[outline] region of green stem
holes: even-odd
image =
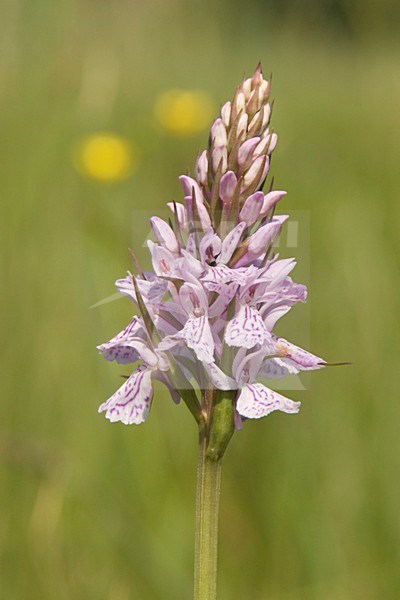
[[[215,600],[217,589],[217,560],[218,526],[221,468],[221,460],[213,460],[207,457],[207,437],[204,431],[200,431],[197,479],[196,522],[195,565],[194,600]]]

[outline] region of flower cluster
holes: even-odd
[[[104,358],[123,364],[140,363],[122,386],[100,408],[111,421],[139,424],[147,418],[153,397],[152,380],[157,379],[166,385],[176,403],[183,399],[199,423],[211,423],[218,413],[217,407],[223,398],[236,429],[241,427],[242,418],[260,418],[275,410],[296,414],[300,405],[265,386],[259,379],[272,379],[306,370],[318,369],[326,364],[322,359],[275,335],[273,331],[278,320],[296,303],[306,301],[306,287],[291,280],[290,274],[296,263],[294,259],[281,259],[274,252],[274,244],[288,215],[275,216],[275,206],[287,192],[270,189],[265,195],[261,190],[269,171],[271,156],[278,138],[269,128],[271,109],[269,102],[270,86],[259,66],[253,76],[240,83],[232,102],[225,103],[211,128],[208,146],[197,158],[194,177],[180,176],[184,198],[183,203],[170,202],[171,218],[169,224],[156,216],[150,220],[155,241],[148,241],[154,272],[138,272],[116,282],[119,293],[130,297],[139,310],[140,316],[135,316],[126,328],[114,338],[98,347]]]

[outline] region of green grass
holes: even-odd
[[[177,600],[191,597],[193,559],[196,435],[194,423],[184,406],[175,407],[160,389],[147,424],[141,427],[110,425],[96,409],[119,384],[120,369],[99,359],[94,347],[124,326],[131,314],[128,299],[89,309],[92,304],[114,292],[113,281],[129,268],[128,245],[140,248],[146,231],[135,229],[135,210],[159,211],[171,197],[179,198],[178,175],[193,165],[197,150],[205,145],[207,133],[183,140],[170,138],[153,125],[152,106],[157,94],[169,86],[206,89],[217,105],[231,95],[244,71],[250,72],[261,57],[267,71],[274,70],[274,126],[281,138],[273,163],[276,185],[290,191],[280,210],[304,211],[310,222],[310,241],[294,252],[304,261],[297,267],[296,280],[308,279],[310,307],[297,307],[282,325],[281,331],[331,361],[351,360],[354,365],[315,372],[307,381],[307,391],[292,391],[292,397],[303,401],[302,411],[296,418],[277,413],[259,422],[248,422],[232,441],[224,462],[221,511],[219,588],[221,600],[391,600],[400,597],[399,558],[400,452],[398,386],[399,208],[398,198],[399,110],[398,48],[384,32],[345,40],[322,23],[318,31],[295,17],[256,23],[240,4],[234,17],[226,18],[223,6],[152,2],[115,4],[36,1],[5,3],[0,67],[2,150],[2,369],[0,507],[1,597],[10,600]],[[83,179],[72,169],[72,145],[84,134],[106,129],[129,137],[141,148],[140,168],[130,180],[109,187]],[[98,68],[104,83],[87,83],[92,69]],[[103,99],[108,84],[114,92]]]

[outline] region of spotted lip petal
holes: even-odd
[[[120,421],[124,424],[128,425],[133,424],[139,424],[145,421],[149,413],[153,392],[151,382],[151,371],[148,369],[139,370],[133,373],[117,391],[104,403],[99,408],[99,412],[106,411],[106,418],[113,422]]]
[[[98,346],[99,352],[108,361],[115,361],[120,364],[128,364],[136,362],[141,359],[136,349],[129,346],[129,344],[119,343],[119,344],[109,348],[104,348],[105,344]]]
[[[260,383],[253,383],[243,387],[238,398],[236,408],[240,415],[248,418],[257,419],[266,416],[272,412],[278,410],[287,413],[297,413],[300,408],[300,402],[295,402],[271,390]]]
[[[252,280],[258,270],[255,266],[244,268],[233,269],[224,264],[219,264],[214,267],[209,267],[207,271],[201,280],[204,285],[208,290],[220,293],[221,288],[221,284],[225,284],[231,282],[243,286],[247,285],[249,280]]]
[[[207,317],[205,315],[195,318],[189,318],[184,327],[175,337],[183,339],[186,341],[188,347],[193,350],[199,360],[205,363],[209,363],[214,361],[214,341],[210,325]]]
[[[136,339],[145,337],[145,333],[139,320],[136,316],[132,320],[127,327],[107,342],[97,346],[99,353],[103,355],[106,360],[111,361],[115,361],[121,364],[126,364],[135,362],[141,358],[137,350],[132,343]]]
[[[248,305],[242,305],[237,314],[227,325],[225,336],[225,341],[229,346],[251,348],[255,346],[270,343],[270,334],[267,329],[258,310]]]

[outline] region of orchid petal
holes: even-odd
[[[176,238],[175,234],[170,226],[164,221],[158,217],[152,217],[150,221],[153,232],[158,242],[164,247],[168,250],[173,253],[179,253],[179,245]]]
[[[232,371],[233,369],[233,374],[237,382],[241,385],[254,382],[256,379],[264,359],[268,351],[264,346],[263,348],[247,354],[245,349],[241,348],[238,352],[233,364]]]
[[[272,221],[262,226],[249,238],[248,245],[248,249],[249,253],[255,256],[259,256],[263,252],[264,252],[273,239],[281,228],[282,224],[281,220],[274,217]]]
[[[174,347],[178,344],[182,343],[183,338],[180,334],[180,332],[176,333],[175,331],[175,333],[165,336],[159,344],[158,346],[159,350],[165,352],[173,348]]]
[[[156,303],[160,302],[167,290],[167,283],[163,280],[158,277],[153,273],[148,273],[146,272],[143,274],[145,278],[137,277],[136,282],[140,293],[145,300],[151,302]],[[133,286],[133,280],[132,283]]]
[[[261,209],[260,216],[264,216],[288,193],[285,191],[274,190],[276,191],[272,191],[265,195],[263,204]]]
[[[197,201],[196,200],[196,205],[200,221],[201,226],[204,231],[211,227],[211,221],[209,213],[205,205]]]
[[[205,275],[201,279],[205,287],[211,291],[215,291],[219,293],[221,288],[221,284],[232,282],[236,283],[239,285],[243,286],[247,284],[249,279],[254,278],[256,272],[258,271],[256,267],[251,266],[247,268],[233,269],[223,264],[219,264],[215,267],[210,267]]]
[[[194,179],[185,175],[179,176],[179,179],[185,196],[192,197],[192,189],[194,189],[195,196],[197,203],[204,203],[203,195],[199,185]]]
[[[225,390],[234,390],[238,388],[237,382],[232,378],[227,375],[213,362],[204,364],[204,366],[210,378],[213,385],[216,389]]]
[[[272,308],[267,314],[263,316],[264,323],[268,331],[272,331],[276,324],[279,319],[283,316],[290,310],[290,306],[284,304],[284,305]]]
[[[215,234],[212,228],[210,228],[203,237],[200,242],[199,247],[200,256],[202,264],[205,265],[211,262],[215,261],[216,257],[220,254],[222,245],[221,240],[219,236]]]
[[[117,391],[104,403],[99,408],[99,412],[106,411],[106,418],[113,422],[120,421],[126,425],[133,424],[139,424],[145,421],[148,415],[153,394],[151,382],[151,371],[148,369],[136,370]]]
[[[296,262],[294,258],[284,259],[276,260],[270,263],[266,272],[267,277],[270,281],[270,286],[275,286],[281,283],[296,266]]]
[[[282,338],[276,338],[275,343],[276,352],[279,356],[281,358],[293,365],[300,370],[312,370],[319,369],[325,366],[325,362],[322,358],[318,357]]]
[[[266,328],[259,312],[253,307],[246,305],[242,305],[237,314],[232,320],[228,322],[225,335],[225,340],[229,346],[234,346],[247,348],[251,348],[258,344],[264,344],[269,339],[270,335]]]
[[[220,255],[218,259],[220,263],[227,263],[230,259],[235,251],[242,236],[243,232],[246,228],[246,223],[241,222],[227,235],[223,241]]]
[[[116,361],[120,364],[126,364],[135,362],[141,358],[135,347],[131,346],[129,342],[134,338],[145,335],[145,333],[137,317],[134,317],[127,327],[107,342],[97,346],[99,353],[103,355],[106,360],[111,361]]]
[[[209,318],[219,317],[224,314],[224,313],[235,296],[238,288],[238,284],[234,283],[228,284],[220,284],[220,287],[218,291],[218,296],[217,298],[210,307],[208,311]]]
[[[258,377],[270,379],[280,378],[286,376],[290,374],[296,374],[299,372],[297,368],[284,362],[284,361],[278,358],[268,358],[262,363],[261,368],[258,374]]]
[[[256,192],[247,198],[240,212],[239,216],[241,221],[245,222],[248,227],[254,224],[258,218],[263,204],[264,198],[263,192]]]
[[[200,261],[195,258],[195,257],[185,250],[181,250],[182,258],[177,260],[177,266],[181,276],[183,280],[188,272],[197,279],[203,274],[204,268]]]
[[[154,273],[144,273],[145,279],[138,277],[136,279],[137,285],[140,293],[145,300],[151,303],[156,303],[160,301],[164,295],[167,289],[167,283],[163,280],[159,279]],[[133,283],[132,274],[128,272],[128,276],[122,279],[118,279],[115,284],[120,294],[130,297],[137,303],[136,295]]]
[[[214,342],[212,332],[208,319],[205,315],[197,318],[189,318],[182,330],[175,335],[186,340],[187,346],[193,350],[200,361],[207,363],[214,362]]]
[[[257,419],[266,416],[276,410],[288,413],[297,413],[300,408],[300,402],[295,402],[283,396],[259,383],[249,384],[243,387],[239,396],[236,407],[240,415],[244,417]]]
[[[207,296],[203,288],[196,281],[196,284],[187,282],[179,289],[179,295],[181,303],[185,311],[191,316],[201,316],[208,313],[208,301]]]
[[[168,202],[167,205],[171,210],[175,214],[176,214],[179,225],[183,231],[187,231],[188,227],[188,218],[187,211],[184,205],[176,202]]]
[[[175,275],[175,259],[173,255],[169,250],[162,246],[156,244],[150,240],[148,240],[147,244],[151,254],[152,258],[152,263],[155,273],[159,276],[168,276],[170,277]]]
[[[240,267],[247,265],[264,254],[268,247],[274,240],[279,232],[285,219],[288,219],[287,214],[279,217],[274,217],[272,221],[260,227],[248,240],[248,248],[246,254],[239,259],[235,266]]]
[[[186,246],[186,250],[191,256],[196,257],[197,252],[196,239],[195,235],[193,232],[188,235]]]

